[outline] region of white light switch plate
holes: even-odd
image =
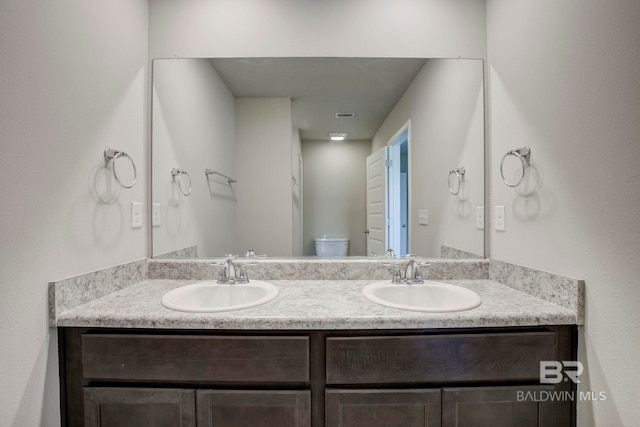
[[[496,231],[505,231],[505,207],[503,206],[496,206],[495,209],[495,227]]]
[[[153,203],[152,206],[152,226],[160,226],[161,224],[161,217],[160,212],[161,208],[159,203]]]
[[[428,210],[424,209],[426,210],[419,210],[418,213],[418,224],[424,225],[428,225]]]
[[[476,228],[479,229],[484,229],[484,207],[482,206],[478,206],[480,207],[476,207]]]
[[[141,228],[142,226],[142,203],[138,202],[132,202],[131,207],[131,227],[132,229],[137,228]]]

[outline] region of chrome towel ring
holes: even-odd
[[[452,195],[458,195],[462,186],[462,183],[464,179],[464,176],[466,172],[464,167],[460,167],[462,168],[457,168],[450,170],[448,177],[448,180],[449,190]],[[457,189],[454,191],[451,184],[451,176],[454,175],[457,179]]]
[[[508,151],[503,157],[500,164],[500,169],[501,177],[503,181],[507,186],[512,187],[516,187],[521,184],[524,179],[525,175],[526,169],[530,164],[530,159],[531,151],[529,147],[524,147]],[[522,172],[519,179],[515,183],[511,183],[507,181],[504,175],[503,167],[505,159],[510,156],[516,157],[520,160],[522,167]]]
[[[112,168],[113,174],[115,179],[122,188],[128,189],[132,188],[135,184],[137,179],[137,171],[136,166],[133,160],[126,152],[108,148],[104,150],[105,166],[108,166],[109,162],[113,161]],[[116,164],[119,158],[127,158],[130,162],[133,169],[133,179],[131,184],[127,185],[123,184],[117,171]]]
[[[191,179],[189,175],[185,170],[176,168],[171,169],[171,174],[174,181],[177,181],[178,186],[180,190],[184,196],[188,196],[191,194],[192,190],[192,186]],[[188,191],[185,191],[185,190],[182,185],[182,181],[181,179],[182,175],[184,175],[188,178],[189,184]]]

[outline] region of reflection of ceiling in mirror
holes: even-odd
[[[300,128],[302,140],[327,140],[329,132],[346,132],[349,140],[370,140],[411,83],[427,59],[406,58],[217,58],[209,60],[236,98],[257,97],[292,97],[292,126]],[[336,113],[355,113],[356,117],[352,119],[336,118]]]

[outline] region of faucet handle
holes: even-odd
[[[400,265],[398,262],[384,261],[381,264],[387,267],[390,267],[389,270],[392,274],[392,278],[391,282],[395,284],[401,283],[405,283],[404,279],[403,279],[400,267]]]
[[[424,282],[423,278],[419,265],[416,265],[414,269],[414,274],[412,279],[412,283],[417,284],[423,284]]]
[[[394,269],[392,283],[397,284],[401,284],[405,283],[405,279],[402,276],[400,265],[396,265]]]
[[[418,262],[416,268],[416,275],[415,279],[416,279],[415,283],[418,283],[423,284],[424,282],[424,277],[422,273],[422,271],[420,267],[428,267],[432,265],[430,262],[426,262],[422,261],[424,262]]]
[[[244,284],[249,282],[250,281],[248,275],[246,265],[241,265],[240,270],[240,274],[237,283]]]
[[[228,281],[228,272],[226,268],[227,267],[223,267],[219,270],[217,283],[220,284],[227,283]]]

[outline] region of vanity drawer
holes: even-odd
[[[101,334],[84,334],[81,339],[82,353],[83,377],[87,379],[104,380],[200,382],[261,383],[285,382],[290,383],[307,383],[309,379],[309,337],[282,336],[272,337],[236,336],[202,336]]]
[[[326,343],[326,384],[350,384],[433,383],[446,384],[488,381],[539,381],[539,361],[544,360],[556,360],[556,337],[553,331],[534,332],[400,336],[356,337],[328,337]]]

